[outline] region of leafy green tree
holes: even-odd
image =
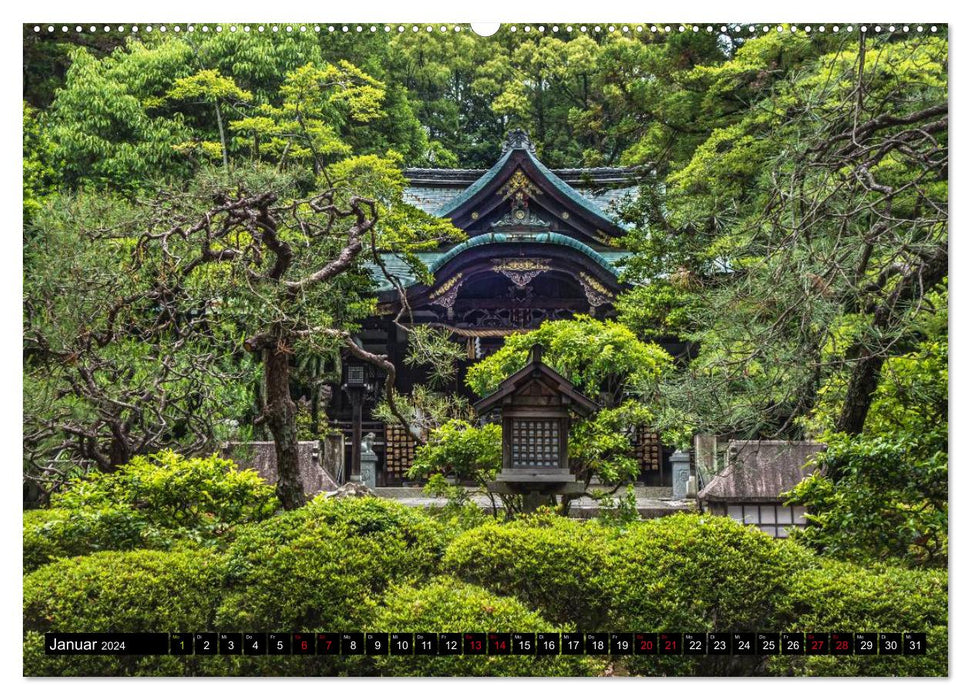
[[[946,368],[946,355],[933,351],[946,337],[946,280],[948,256],[947,37],[878,37],[861,34],[840,38],[766,36],[747,41],[722,64],[696,67],[682,76],[679,100],[705,106],[700,141],[670,171],[661,186],[645,187],[629,212],[644,225],[629,241],[636,252],[626,271],[638,287],[618,303],[622,318],[646,335],[671,329],[675,319],[695,356],[685,371],[664,381],[658,415],[662,428],[754,438],[821,438],[831,446],[819,461],[826,469],[793,492],[797,501],[811,507],[811,524],[803,536],[823,551],[860,558],[902,557],[912,564],[946,562],[946,393],[930,385]]]
[[[67,185],[96,184],[131,191],[143,189],[161,177],[186,177],[213,158],[228,167],[234,159],[315,160],[313,150],[329,164],[352,152],[381,154],[393,148],[418,165],[429,155],[428,141],[400,84],[386,90],[381,81],[347,62],[341,54],[323,55],[320,41],[311,33],[266,34],[223,31],[178,35],[146,34],[99,58],[88,49],[71,44],[70,65],[50,109],[51,137],[57,156],[65,165],[62,176]]]
[[[472,482],[479,492],[489,495],[494,516],[498,513],[496,497],[489,485],[495,478],[502,466],[502,428],[495,424],[486,424],[479,427],[461,419],[452,419],[431,431],[427,441],[416,449],[413,465],[408,473],[409,478],[429,479],[426,491],[434,495],[449,497],[451,505],[461,506],[468,501],[469,495],[464,488],[454,488],[455,482]],[[516,511],[517,499],[500,493],[500,498],[506,506],[507,514]],[[446,479],[452,479],[451,485]]]
[[[499,155],[499,147],[507,127],[503,119],[492,111],[491,104],[500,91],[508,72],[508,52],[493,38],[478,37],[469,31],[449,32],[403,32],[393,37],[387,47],[387,79],[405,90],[414,113],[428,134],[426,161],[433,167],[490,167]]]
[[[828,448],[818,460],[821,470],[797,486],[790,494],[792,502],[809,507],[809,526],[795,536],[830,556],[858,559],[867,562],[896,558],[911,566],[942,566],[947,564],[948,500],[948,398],[947,341],[924,341],[914,353],[889,359],[862,434],[857,436],[831,432],[823,434]]]
[[[926,314],[926,296],[943,285],[947,267],[946,39],[928,37],[902,41],[871,37],[821,57],[775,80],[772,88],[734,123],[714,130],[683,168],[669,175],[664,200],[648,195],[652,233],[642,236],[638,264],[644,278],[675,274],[704,298],[694,309],[687,337],[698,344],[698,355],[685,375],[665,387],[664,395],[681,408],[670,419],[708,431],[753,437],[802,436],[801,421],[814,406],[818,391],[832,373],[846,370],[846,382],[836,428],[849,433],[861,432],[884,361],[907,347],[912,330]],[[741,71],[763,41],[776,46],[778,37],[751,40],[719,72]]]
[[[456,238],[458,231],[403,203],[402,155],[394,151],[350,158],[352,145],[368,141],[357,128],[382,119],[413,118],[398,94],[397,113],[386,112],[384,85],[346,61],[326,62],[315,39],[239,37],[225,33],[133,40],[101,60],[79,49],[52,108],[50,133],[55,156],[71,163],[63,178],[69,187],[118,187],[129,193],[156,187],[159,175],[170,179],[146,204],[134,204],[95,192],[69,196],[53,207],[37,228],[35,248],[29,251],[25,334],[28,372],[25,441],[33,475],[53,488],[67,476],[71,456],[99,469],[112,469],[137,455],[174,445],[191,452],[224,438],[230,420],[266,427],[283,446],[281,499],[289,508],[298,503],[290,366],[296,347],[301,357],[333,355],[343,349],[379,364],[393,386],[394,367],[351,341],[356,322],[374,311],[370,274],[362,258],[381,269],[383,253],[395,252],[423,271],[412,251]],[[255,358],[261,358],[264,378],[256,415],[251,413]],[[222,163],[222,175],[209,174],[203,165],[209,159]],[[437,337],[421,344],[429,353],[442,344]],[[263,158],[272,161],[276,172],[255,167]],[[231,165],[248,162],[237,176]]]
[[[265,153],[281,165],[289,161],[310,163],[316,175],[337,157],[350,155],[351,147],[340,138],[348,121],[366,122],[383,115],[381,108],[384,96],[383,85],[347,62],[343,61],[338,65],[316,66],[310,63],[289,73],[280,90],[282,101],[281,106],[263,105],[258,111],[257,116],[234,121],[230,128],[234,131],[253,135],[254,142],[253,151],[255,158]]]
[[[132,190],[161,175],[186,175],[186,162],[174,147],[192,139],[191,131],[183,118],[155,107],[176,80],[191,73],[191,49],[184,42],[172,41],[151,50],[136,42],[100,60],[81,47],[72,53],[64,88],[58,91],[51,109],[51,137],[56,145],[56,155],[64,164],[62,176],[66,185],[75,186],[85,183]]]
[[[612,53],[610,65],[615,78],[626,77],[626,87],[617,86],[611,101],[617,110],[625,109],[628,116],[620,122],[632,141],[621,159],[628,164],[651,164],[664,176],[682,170],[715,130],[729,127],[744,119],[754,105],[771,96],[777,84],[823,54],[836,40],[816,32],[811,35],[773,32],[754,40],[740,38],[737,33],[684,33],[661,36],[651,34],[640,47],[620,47]]]
[[[164,299],[153,296],[154,273],[139,267],[132,238],[109,233],[138,218],[138,210],[114,197],[82,193],[74,196],[60,195],[46,200],[28,227],[24,250],[24,472],[36,499],[43,500],[79,469],[115,470],[135,456],[172,448],[190,452],[215,448],[215,440],[233,437],[228,421],[244,418],[251,400],[247,390],[255,365],[244,355],[213,351],[216,343],[230,341],[231,329],[212,325],[193,308],[169,314]]]
[[[23,102],[23,214],[25,223],[29,222],[41,207],[43,200],[54,193],[59,179],[54,153],[54,147],[47,129],[47,116]]]
[[[633,440],[638,429],[650,427],[655,417],[646,406],[635,400],[629,400],[616,407],[602,409],[591,418],[577,423],[570,433],[570,463],[575,472],[588,488],[593,477],[597,477],[603,484],[621,484],[634,481],[640,473],[640,466],[633,454]]]
[[[544,347],[544,361],[571,381],[578,389],[607,406],[618,406],[627,395],[635,395],[646,400],[655,396],[660,378],[671,366],[671,357],[656,344],[641,341],[626,326],[610,320],[601,321],[588,316],[579,316],[572,320],[545,322],[536,330],[507,337],[502,348],[470,368],[466,376],[466,383],[476,394],[485,395],[494,390],[503,380],[526,364],[531,347],[538,344]]]
[[[132,240],[135,273],[152,280],[147,292],[171,315],[178,316],[193,308],[206,324],[233,329],[237,346],[242,333],[244,348],[261,359],[265,402],[256,423],[265,425],[275,439],[279,473],[278,496],[285,508],[297,507],[305,500],[297,472],[296,409],[290,390],[291,358],[309,351],[318,354],[340,349],[383,370],[389,388],[394,385],[395,367],[385,358],[366,351],[352,339],[356,321],[374,311],[369,279],[362,263],[375,260],[379,253],[411,250],[436,244],[456,233],[452,227],[402,204],[402,180],[393,163],[369,157],[336,163],[326,176],[332,186],[304,197],[298,186],[303,173],[283,174],[259,169],[200,181],[177,191],[162,192],[134,221],[124,222],[111,233]],[[388,217],[378,226],[378,219],[387,211]]]
[[[229,160],[223,114],[220,103],[238,103],[252,100],[252,94],[239,88],[233,80],[222,75],[216,70],[202,70],[191,76],[178,79],[167,95],[170,99],[181,101],[196,101],[213,106],[219,133],[218,153],[225,168],[229,168]],[[213,144],[204,141],[200,146],[207,152],[213,151]]]
[[[642,338],[685,337],[694,329],[693,324],[694,317],[702,300],[700,295],[685,284],[686,280],[676,274],[668,278],[654,280],[645,284],[637,286],[618,297],[616,304],[618,315],[617,321],[629,328]]]

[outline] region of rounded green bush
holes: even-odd
[[[805,549],[717,516],[681,515],[636,523],[622,529],[545,514],[507,523],[491,522],[458,535],[420,510],[382,499],[318,499],[303,508],[240,528],[224,555],[202,546],[190,551],[104,551],[71,558],[73,546],[88,550],[79,533],[89,532],[97,543],[127,544],[124,525],[106,516],[88,522],[76,519],[77,511],[53,510],[25,513],[25,559],[40,567],[24,577],[25,675],[598,675],[611,663],[614,672],[636,675],[947,675],[947,572],[864,567],[817,557]],[[927,633],[927,656],[857,657],[685,657],[681,656],[571,657],[172,657],[48,657],[43,654],[43,632],[346,631],[415,632],[564,631],[588,631],[910,631]]]
[[[389,589],[369,628],[370,631],[395,632],[556,632],[574,629],[552,624],[514,598],[495,595],[479,587],[466,584],[452,578],[440,577],[423,586],[397,585]],[[359,672],[371,675],[421,676],[586,676],[603,675],[606,664],[605,657],[460,656],[368,657],[360,660]]]
[[[262,520],[272,515],[278,505],[271,486],[265,483],[255,471],[238,469],[234,463],[215,457],[189,459],[169,451],[145,457],[137,457],[113,473],[96,473],[71,481],[65,490],[52,497],[53,508],[25,511],[23,520],[24,571],[30,571],[59,557],[81,555],[105,550],[169,549],[175,546],[212,545],[228,539],[236,526]]]
[[[880,569],[818,558],[812,567],[795,573],[778,605],[789,614],[784,630],[807,632],[925,632],[927,636],[927,655],[871,656],[821,656],[773,657],[768,664],[769,673],[781,675],[835,676],[946,676],[948,672],[948,576],[946,571],[937,569],[917,570],[890,566]]]
[[[367,622],[378,598],[391,581],[424,578],[438,571],[445,546],[445,532],[441,525],[420,511],[385,499],[317,499],[304,507],[241,530],[227,552],[225,563],[227,593],[215,619],[222,629],[256,630],[335,631],[359,629]]]
[[[44,657],[42,646],[44,631],[258,631],[343,631],[365,629],[385,589],[392,581],[421,580],[437,572],[446,544],[445,528],[419,510],[381,499],[316,499],[303,508],[240,529],[239,536],[224,556],[203,548],[190,552],[105,552],[72,559],[60,559],[35,571],[25,579],[25,665],[28,675],[344,675],[354,668],[353,660],[336,657]]]
[[[138,512],[126,507],[107,507],[76,510],[61,508],[30,510],[23,513],[23,540],[24,572],[31,571],[59,557],[77,556],[103,550],[128,550],[158,546],[161,539],[147,524],[143,516]]]
[[[604,577],[608,566],[607,544],[612,531],[588,522],[580,522],[557,516],[543,516],[505,523],[491,522],[457,536],[447,550],[444,563],[446,571],[464,580],[503,594],[513,595],[554,622],[575,624],[586,630],[606,629],[610,604],[606,592],[607,582]]]
[[[684,514],[636,523],[621,530],[554,516],[539,517],[506,524],[492,523],[457,536],[446,554],[445,569],[466,581],[521,599],[552,621],[576,623],[581,631],[758,631],[775,628],[779,613],[775,602],[785,593],[787,577],[812,556],[807,550],[774,539],[725,518]],[[741,665],[718,657],[677,658],[665,657],[629,657],[618,661],[630,672],[645,674],[731,674],[751,672],[753,664],[745,661]]]
[[[809,560],[810,553],[723,517],[680,514],[634,524],[612,542],[609,555],[609,573],[612,623],[633,629],[685,631],[756,631],[771,629],[777,613],[775,602],[785,592],[788,578]]]
[[[776,629],[784,609],[779,606],[791,576],[811,558],[810,552],[723,517],[681,514],[634,524],[612,543],[609,559],[611,622],[614,627],[633,631],[713,632],[747,631],[752,632]],[[633,656],[624,661],[630,672],[643,675],[746,675],[757,673],[761,660],[757,657],[704,656],[685,658],[658,656]]]
[[[24,674],[30,676],[99,675],[188,675],[205,671],[218,673],[219,662],[206,664],[202,657],[144,656],[46,656],[43,650],[44,632],[162,632],[210,630],[222,590],[218,556],[206,550],[190,552],[165,552],[144,550],[132,552],[103,552],[70,559],[61,559],[38,569],[24,577]]]
[[[160,527],[175,530],[193,530],[206,535],[218,535],[234,525],[262,520],[272,515],[278,506],[274,493],[274,487],[268,484],[253,470],[240,469],[234,462],[216,456],[188,458],[171,451],[165,451],[152,455],[136,457],[112,473],[96,472],[71,482],[65,490],[52,496],[52,506],[75,509],[118,507],[123,506],[138,510],[149,522]]]

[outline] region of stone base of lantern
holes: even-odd
[[[566,478],[560,477],[556,480],[544,480],[526,479],[521,477],[501,479],[502,473],[496,477],[500,480],[487,483],[487,488],[494,493],[501,494],[521,494],[533,492],[545,494],[580,494],[585,492],[584,484],[576,481],[573,475],[567,474]]]
[[[503,470],[497,475],[496,480],[501,482],[524,483],[533,483],[570,482],[575,481],[575,478],[568,469],[559,469],[545,468],[543,469],[511,469]]]

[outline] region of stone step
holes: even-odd
[[[642,519],[656,518],[680,512],[695,512],[698,506],[693,499],[685,500],[676,500],[671,497],[671,489],[660,487],[636,487],[637,500],[636,507]],[[444,507],[447,503],[446,499],[431,497],[424,493],[420,487],[379,487],[374,490],[378,496],[397,500],[403,504],[413,507]],[[601,510],[600,504],[589,498],[580,498],[571,503],[570,518],[587,519],[597,517]],[[473,497],[473,501],[483,509],[488,509],[492,506],[486,496],[479,494]]]
[[[376,487],[374,490],[376,495],[387,498],[401,499],[408,498],[422,498],[426,497],[422,487]]]

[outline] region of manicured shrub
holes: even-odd
[[[927,636],[927,655],[903,656],[820,656],[774,657],[768,662],[768,672],[779,675],[845,676],[946,676],[948,672],[948,576],[946,571],[937,569],[919,570],[897,567],[872,568],[815,557],[812,567],[795,573],[777,604],[787,615],[787,622],[780,627],[785,630],[808,632],[924,632]]]
[[[99,675],[186,675],[194,673],[220,673],[220,663],[203,663],[204,657],[140,656],[46,656],[43,650],[44,632],[162,632],[211,630],[222,587],[218,556],[204,549],[192,552],[163,552],[146,550],[131,552],[103,552],[70,559],[61,559],[38,569],[24,578],[24,674],[30,676]]]
[[[538,611],[548,619],[558,623],[573,623],[587,630],[606,629],[610,604],[606,592],[608,583],[604,578],[608,563],[607,543],[613,530],[556,516],[541,516],[503,524],[494,521],[459,535],[450,545],[445,557],[445,570],[466,581],[483,586],[497,593],[514,596]]]
[[[186,458],[170,451],[147,457],[137,457],[114,473],[96,473],[71,482],[65,490],[52,497],[53,508],[24,512],[24,571],[33,570],[57,557],[75,556],[103,550],[168,549],[178,544],[214,544],[225,538],[236,525],[263,520],[273,514],[277,505],[272,486],[265,483],[254,471],[238,469],[234,463],[217,458]]]
[[[861,566],[821,558],[793,542],[779,541],[720,516],[678,515],[616,528],[544,514],[506,523],[491,522],[459,534],[419,510],[381,499],[318,499],[303,508],[242,527],[224,553],[196,545],[192,551],[105,551],[72,558],[67,536],[43,536],[29,548],[32,562],[58,557],[24,577],[25,675],[595,675],[606,672],[655,675],[947,675],[947,575],[945,571]],[[106,656],[46,657],[43,652],[43,632],[102,631],[307,631],[454,632],[574,631],[678,631],[926,632],[928,654],[921,656],[836,657],[832,656],[688,656],[560,657],[250,657],[110,657]],[[78,511],[51,510],[25,516],[25,543],[39,531],[81,527],[69,518]],[[127,542],[123,524],[115,533],[107,516],[97,525],[117,543]]]
[[[160,546],[164,539],[157,530],[150,527],[141,513],[126,507],[105,507],[75,510],[62,508],[32,510],[23,512],[23,540],[24,572],[31,571],[59,557],[76,556],[102,550],[127,550]]]
[[[609,570],[612,623],[636,629],[699,631],[738,631],[770,629],[776,612],[772,603],[786,591],[786,579],[809,559],[809,553],[726,518],[681,514],[634,524],[610,544]]]
[[[433,474],[439,474],[480,481],[493,478],[502,466],[502,447],[501,426],[494,424],[486,424],[478,428],[464,420],[454,419],[433,430],[427,443],[418,447],[415,454],[414,465],[409,472],[411,478],[426,478]]]
[[[568,631],[575,628],[554,625],[514,598],[495,595],[479,587],[468,585],[454,579],[441,577],[424,586],[397,585],[389,589],[368,630],[387,632],[498,632],[547,632]],[[588,657],[474,656],[452,656],[370,657],[361,660],[358,673],[404,676],[580,676],[603,675],[607,660],[602,657]]]
[[[698,632],[760,631],[777,628],[782,611],[779,606],[792,574],[805,566],[811,555],[807,550],[777,540],[727,518],[683,514],[637,523],[612,543],[608,567],[611,624],[617,629]],[[757,672],[759,658],[708,656],[686,658],[635,656],[624,660],[630,672],[645,675],[746,675]]]
[[[457,536],[445,556],[446,571],[497,593],[516,596],[552,621],[573,622],[583,631],[728,631],[772,629],[779,613],[774,602],[785,592],[787,577],[810,557],[809,552],[723,518],[692,515],[678,515],[634,524],[622,530],[547,515],[507,524],[493,523]],[[717,658],[629,657],[620,661],[629,671],[643,674],[738,673],[746,670]]]
[[[188,458],[171,451],[164,451],[154,455],[134,457],[129,463],[110,473],[97,472],[71,483],[68,488],[52,497],[52,506],[75,509],[127,506],[143,513],[148,521],[162,528],[195,531],[201,535],[217,535],[236,524],[263,520],[273,514],[277,507],[273,487],[265,482],[254,470],[240,470],[235,463],[215,456],[203,458]]]
[[[25,579],[25,659],[30,675],[267,675],[346,674],[354,665],[339,657],[190,657],[188,661],[172,657],[71,657],[43,657],[43,631],[336,631],[365,629],[388,584],[397,580],[422,580],[437,571],[445,548],[444,528],[420,511],[378,498],[315,500],[306,507],[243,528],[224,556],[204,548],[194,552],[106,552],[73,559],[60,559],[35,571]]]
[[[376,602],[390,582],[401,579],[420,580],[438,571],[445,546],[444,528],[425,514],[392,501],[374,498],[352,499],[317,499],[304,507],[241,530],[228,551],[225,565],[227,592],[215,622],[223,629],[336,631],[360,629],[369,619]]]

